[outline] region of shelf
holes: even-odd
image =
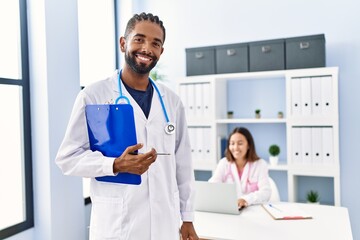
[[[205,75],[189,76],[178,81],[180,84],[185,83],[183,84],[190,83],[204,83],[208,82],[212,79],[216,79],[217,81],[226,80],[242,80],[259,79],[263,79],[283,77],[287,75],[298,77],[302,77],[305,70],[309,76],[323,74],[323,76],[325,71],[329,75],[333,75],[337,74],[338,67],[325,67],[323,68],[300,69],[286,70],[275,70],[269,71],[247,72],[238,73],[218,74]]]
[[[332,177],[339,176],[339,169],[337,166],[333,166],[307,165],[291,165],[288,170],[292,175],[303,176],[308,176],[327,177]]]
[[[191,83],[195,82],[199,83],[204,82],[209,82],[209,79],[223,80],[227,80],[231,79],[238,80],[247,79],[245,80],[254,79],[262,79],[271,78],[284,77],[286,72],[286,70],[279,70],[277,71],[270,71],[252,72],[236,73],[222,74],[206,75],[190,76],[185,78],[187,79],[183,79],[179,82],[182,83],[187,83],[191,82]]]
[[[258,119],[254,118],[243,118],[239,119],[218,119],[214,121],[218,124],[225,124],[242,123],[286,123],[286,119],[268,118],[269,119],[263,118]]]
[[[208,121],[204,121],[192,120],[188,120],[188,127],[211,127],[212,125],[212,123]]]
[[[303,176],[307,179],[313,179],[310,177],[331,178],[333,182],[333,193],[334,205],[340,205],[340,174],[339,151],[339,117],[338,94],[338,67],[326,67],[320,68],[252,72],[191,76],[183,78],[179,81],[179,95],[187,107],[187,117],[189,129],[197,131],[201,128],[209,128],[206,136],[199,140],[196,136],[190,136],[195,145],[206,143],[211,151],[209,157],[200,160],[194,159],[194,170],[212,171],[216,169],[219,158],[223,155],[224,143],[218,139],[227,138],[233,125],[242,125],[250,130],[256,142],[257,152],[260,156],[268,156],[268,146],[273,143],[279,144],[283,150],[282,155],[283,161],[274,167],[269,164],[268,169],[274,174],[283,173],[287,175],[286,180],[288,201],[295,201],[301,193],[304,186],[296,180],[296,176]],[[191,106],[197,106],[200,101],[200,110],[205,101],[207,114],[197,114]],[[317,156],[314,161],[308,159],[309,154],[313,157],[312,148],[316,148]],[[254,114],[254,109],[261,109],[261,118],[257,119]],[[306,161],[298,161],[298,157],[306,153]],[[228,111],[234,111],[234,118],[227,118]],[[284,118],[277,118],[277,114],[281,110],[284,114]],[[323,139],[330,139],[330,142],[323,142]],[[318,143],[313,146],[312,142]],[[322,165],[318,163],[329,163]],[[201,98],[201,94],[206,97]]]
[[[296,117],[290,118],[288,119],[292,126],[330,126],[334,125],[337,121],[333,116],[314,116],[312,117]]]
[[[288,165],[286,164],[279,164],[275,166],[269,165],[268,164],[268,169],[271,171],[288,171]]]

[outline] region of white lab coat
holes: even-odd
[[[179,239],[179,231],[180,221],[193,221],[194,215],[193,203],[194,197],[194,173],[192,168],[191,153],[184,108],[178,96],[165,86],[156,83],[163,98],[169,119],[177,127],[174,135],[165,134],[166,121],[157,92],[154,89],[150,113],[147,119],[141,109],[122,84],[123,95],[127,96],[134,109],[135,121],[138,142],[145,145],[139,152],[145,152],[153,147],[159,152],[171,153],[171,156],[158,156],[156,161],[151,165],[148,171],[141,176],[143,182],[139,185],[133,185],[99,182],[93,177],[108,175],[113,175],[113,166],[114,158],[105,157],[99,152],[92,152],[89,148],[89,143],[84,109],[87,104],[102,104],[113,102],[119,95],[117,75],[117,70],[113,76],[88,86],[78,94],[71,116],[65,136],[57,155],[56,162],[64,174],[91,178],[90,194],[92,202],[92,207],[90,227],[90,240],[121,240],[126,239],[159,240]]]
[[[235,162],[229,162],[226,158],[222,158],[219,162],[213,176],[209,180],[209,182],[216,182],[235,183],[236,185],[238,198],[242,198],[247,201],[248,205],[257,204],[263,203],[269,201],[271,194],[271,190],[268,173],[268,165],[265,160],[261,159],[254,162],[248,162],[244,167],[241,179],[241,181],[239,177],[237,168]]]

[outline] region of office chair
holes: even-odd
[[[269,201],[270,202],[280,202],[280,197],[278,189],[276,184],[272,178],[270,176],[269,178],[270,186],[272,191]]]

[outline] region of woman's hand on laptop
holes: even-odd
[[[238,199],[238,207],[241,208],[249,206],[247,205],[249,204],[245,201],[247,200],[242,199]]]

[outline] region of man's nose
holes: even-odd
[[[145,41],[142,43],[141,50],[141,51],[148,54],[152,53],[151,47],[151,43],[147,41]]]

